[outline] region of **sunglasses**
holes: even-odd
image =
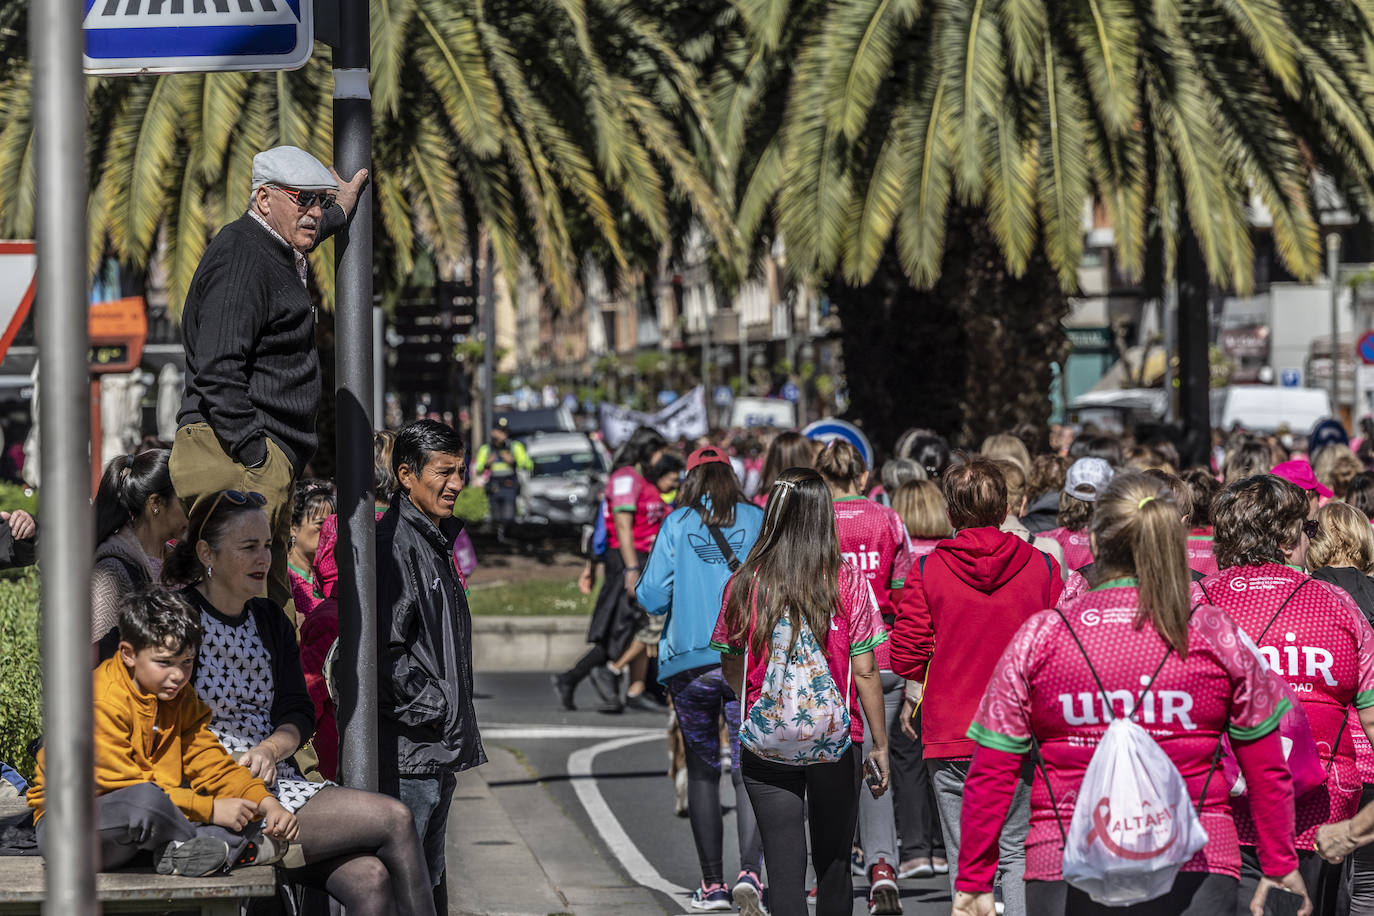
[[[1307,536],[1309,540],[1314,539],[1317,535],[1319,531],[1319,522],[1315,520],[1305,520],[1302,525],[1303,533]]]
[[[337,193],[323,190],[301,190],[280,186],[272,186],[277,190],[288,196],[301,208],[308,209],[318,205],[323,209],[334,205],[337,199]]]

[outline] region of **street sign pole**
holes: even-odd
[[[375,791],[378,785],[376,591],[373,450],[373,358],[372,194],[370,182],[361,193],[349,227],[336,243],[337,484],[340,527],[340,634],[342,658],[355,662],[356,678],[341,678],[341,771],[347,786]],[[371,134],[369,0],[339,0],[339,37],[334,53],[334,127],[336,168],[346,181],[362,168],[371,168]]]
[[[94,916],[99,907],[95,894],[96,851],[93,821],[93,715],[89,641],[91,553],[85,547],[94,541],[87,485],[90,474],[87,364],[79,355],[87,352],[86,106],[82,73],[82,9],[80,4],[31,0],[29,37],[33,69],[37,185],[37,342],[43,390],[39,410],[43,519],[47,533],[40,539],[39,560],[44,573],[41,603],[47,834],[45,915]]]

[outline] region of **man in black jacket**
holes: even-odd
[[[452,517],[455,501],[464,484],[464,446],[453,428],[429,419],[406,425],[396,436],[391,462],[399,490],[377,527],[377,590],[380,700],[379,704],[381,789],[409,806],[422,840],[435,890],[436,911],[445,912],[444,868],[445,826],[458,772],[486,762],[473,706],[472,625],[465,592],[453,559],[453,541],[463,525]]]
[[[187,368],[185,393],[170,461],[171,480],[189,515],[199,501],[227,489],[262,492],[273,531],[272,565],[268,577],[268,596],[283,609],[292,601],[287,562],[293,482],[316,451],[316,418],[320,397],[320,372],[315,340],[315,308],[308,293],[306,253],[346,226],[368,174],[362,169],[347,183],[303,149],[280,146],[254,156],[250,204],[246,215],[224,227],[207,248],[192,279],[181,318]]]

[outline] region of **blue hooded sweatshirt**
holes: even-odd
[[[671,513],[662,525],[636,590],[636,599],[650,615],[669,615],[660,641],[658,664],[660,682],[682,671],[720,664],[720,654],[708,646],[720,612],[724,588],[731,574],[727,561],[695,507],[682,507]],[[759,535],[764,511],[747,502],[737,503],[735,525],[720,530],[739,561],[743,562]]]

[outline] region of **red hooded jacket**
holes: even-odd
[[[898,675],[925,683],[922,705],[921,739],[926,759],[972,757],[976,743],[965,736],[999,658],[1022,623],[1035,613],[1055,606],[1063,586],[1057,562],[1015,535],[991,527],[961,529],[953,539],[942,541],[913,569],[899,598],[897,618],[891,636],[891,665]]]

